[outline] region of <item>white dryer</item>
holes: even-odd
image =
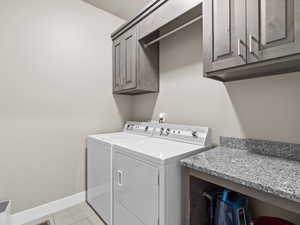
[[[123,132],[118,134],[121,137],[113,139],[111,134],[104,134],[95,139],[95,136],[90,136],[88,143],[88,201],[108,225],[180,225],[184,224],[184,209],[185,198],[183,187],[183,170],[179,163],[181,159],[196,153],[207,150],[211,144],[210,135],[210,129],[205,127],[147,123],[140,124],[131,122],[126,124]],[[99,158],[105,148],[111,153],[109,165]],[[102,146],[98,146],[91,144],[95,141]],[[97,148],[100,153],[91,153],[97,151]],[[97,191],[92,190],[96,187]],[[125,136],[131,136],[126,139]],[[102,198],[106,196],[105,200]]]

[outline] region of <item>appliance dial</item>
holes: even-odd
[[[169,135],[170,132],[170,128],[167,128],[165,134],[168,135]]]
[[[196,138],[198,137],[198,132],[197,131],[193,131],[192,134],[193,137]]]

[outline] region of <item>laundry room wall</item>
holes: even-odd
[[[255,79],[224,83],[209,79],[203,77],[203,69],[202,50],[206,47],[202,45],[202,22],[200,21],[184,29],[161,41],[160,44],[160,90],[159,94],[149,94],[134,97],[133,118],[137,120],[157,119],[159,112],[167,112],[167,122],[183,124],[201,125],[211,127],[212,131],[214,142],[218,143],[219,136],[245,137],[297,143],[300,143],[300,125],[299,121],[300,109],[299,99],[300,97],[300,73],[294,73]]]
[[[84,183],[85,139],[88,134],[119,130],[130,115],[130,97],[112,96],[112,85],[111,44],[110,33],[125,21],[79,0],[29,0],[25,1],[11,0],[1,0],[0,5],[0,135],[0,199],[11,199],[14,213],[80,192],[84,190]]]

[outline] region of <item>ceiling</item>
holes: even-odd
[[[83,0],[97,7],[98,8],[102,9],[111,13],[126,20],[130,19],[134,16],[150,2],[153,0]]]

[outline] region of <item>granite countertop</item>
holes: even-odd
[[[265,192],[290,200],[300,203],[300,162],[258,154],[250,151],[220,146],[205,152],[203,152],[185,159],[181,161],[182,165],[210,175],[225,179],[239,184]]]

